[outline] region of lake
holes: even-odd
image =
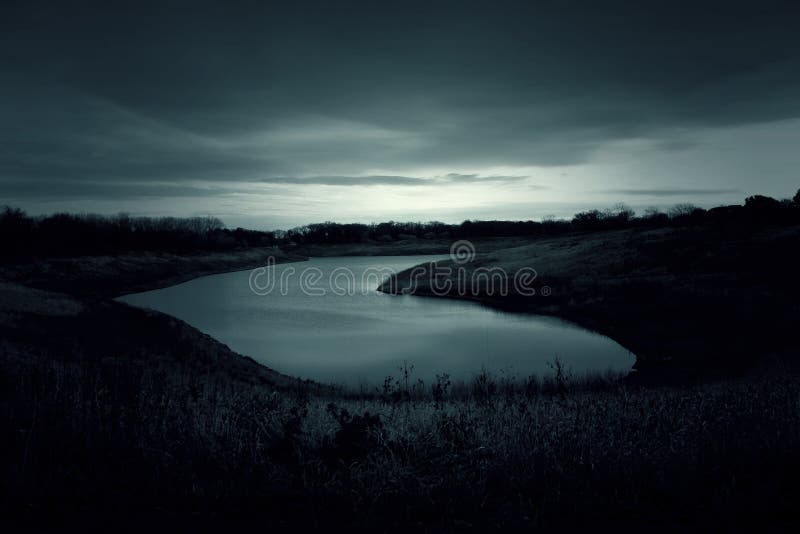
[[[406,295],[389,295],[374,291],[385,275],[445,256],[317,257],[305,262],[278,264],[255,271],[242,271],[201,277],[176,286],[119,297],[122,302],[163,312],[183,320],[229,346],[233,350],[285,374],[331,383],[376,386],[389,375],[400,376],[398,368],[404,364],[413,365],[412,380],[420,378],[429,384],[436,374],[448,373],[452,379],[470,379],[485,369],[495,374],[513,375],[522,378],[534,373],[541,375],[551,373],[549,365],[557,357],[578,375],[588,371],[629,370],[635,357],[614,341],[556,318],[499,312],[473,302]]]

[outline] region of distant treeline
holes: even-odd
[[[275,233],[280,244],[331,244],[398,241],[412,239],[456,239],[490,237],[548,236],[580,231],[595,231],[643,227],[676,226],[711,224],[741,225],[784,224],[800,223],[800,190],[793,199],[778,200],[759,195],[748,197],[743,205],[722,206],[707,210],[690,204],[677,204],[665,213],[651,207],[639,216],[630,208],[622,204],[606,210],[593,210],[577,213],[571,220],[550,218],[539,221],[468,220],[458,224],[447,224],[440,222],[415,223],[405,222],[388,222],[376,224],[344,224],[328,222],[309,225]]]
[[[274,233],[240,229],[228,230],[218,218],[208,217],[176,218],[172,217],[153,218],[147,217],[132,217],[122,214],[113,216],[83,215],[60,213],[49,216],[35,217],[29,216],[19,209],[7,207],[0,213],[0,255],[8,257],[29,256],[62,256],[112,254],[123,252],[152,251],[164,251],[180,253],[205,250],[212,251],[228,250],[244,247],[276,245]]]
[[[457,239],[526,236],[549,236],[575,232],[598,231],[642,227],[657,227],[720,224],[731,226],[748,226],[770,224],[800,224],[800,190],[794,198],[781,200],[759,195],[748,197],[743,205],[721,206],[707,210],[688,204],[678,204],[666,212],[650,208],[639,216],[623,203],[609,210],[593,210],[577,213],[571,220],[547,218],[541,221],[465,221],[460,224],[448,224],[440,222],[390,222],[367,224],[326,222],[272,232],[225,228],[221,220],[211,217],[177,218],[172,217],[154,218],[143,217],[60,214],[36,217],[29,216],[19,209],[7,207],[0,213],[0,256],[68,256],[143,251],[165,251],[182,253],[194,251],[218,251],[257,246],[294,246],[298,245],[385,242],[420,239]]]

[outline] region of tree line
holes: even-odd
[[[59,213],[53,215],[37,217],[30,216],[18,208],[6,207],[0,213],[0,255],[7,257],[32,256],[65,256],[107,254],[125,252],[158,251],[181,253],[206,250],[211,251],[227,250],[245,247],[276,245],[275,233],[240,229],[228,230],[219,219],[212,217],[193,217],[187,218],[165,217],[133,217],[123,214],[111,216]]]
[[[573,232],[610,230],[641,227],[678,226],[709,224],[744,225],[800,223],[800,189],[793,199],[780,200],[760,195],[748,197],[743,205],[720,206],[708,210],[689,204],[677,204],[665,212],[651,207],[638,216],[630,207],[621,203],[610,209],[579,212],[570,219],[545,218],[541,221],[467,220],[459,224],[448,224],[440,222],[417,223],[392,221],[375,224],[344,224],[332,222],[312,224],[275,233],[281,244],[329,244],[387,242],[414,239],[455,239],[501,237],[552,236]]]
[[[0,212],[0,257],[37,256],[70,256],[145,251],[163,251],[181,253],[197,251],[219,251],[260,246],[290,246],[318,244],[375,243],[420,239],[458,239],[500,237],[551,236],[574,232],[587,232],[641,227],[659,227],[716,224],[739,226],[771,224],[800,224],[800,189],[793,199],[780,200],[760,195],[748,197],[743,205],[720,206],[708,210],[689,204],[678,204],[665,212],[651,208],[638,215],[623,203],[606,210],[591,210],[578,213],[570,219],[545,218],[540,221],[468,220],[456,225],[439,222],[386,222],[369,224],[325,222],[271,232],[242,229],[227,229],[219,219],[212,217],[177,218],[173,217],[134,217],[123,214],[112,216],[65,214],[33,217],[16,208],[7,207]]]

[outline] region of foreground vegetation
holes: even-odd
[[[116,518],[177,517],[202,521],[252,519],[262,525],[330,528],[330,521],[375,529],[423,526],[430,530],[462,528],[577,527],[599,521],[621,527],[648,524],[742,527],[742,520],[781,526],[795,521],[800,485],[800,381],[781,372],[742,381],[673,388],[638,388],[612,378],[577,384],[566,378],[512,384],[484,374],[454,393],[443,382],[412,395],[403,388],[366,395],[345,395],[311,391],[300,385],[293,390],[193,369],[187,364],[166,361],[134,362],[128,359],[13,355],[5,350],[1,361],[0,416],[6,433],[2,454],[2,492],[18,519],[35,522],[58,509],[66,519],[101,506]]]

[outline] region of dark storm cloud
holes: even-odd
[[[0,188],[20,188],[23,183],[60,181],[64,190],[91,182],[122,183],[195,180],[340,185],[415,185],[426,179],[375,173],[369,169],[411,170],[415,166],[459,169],[508,165],[550,166],[583,163],[598,148],[611,141],[639,137],[661,140],[663,149],[680,150],[691,145],[678,132],[800,116],[800,40],[796,39],[798,7],[791,2],[457,2],[211,2],[132,4],[23,2],[5,7],[0,28]],[[467,174],[448,179],[454,183],[487,182],[494,178]],[[653,188],[646,194],[669,195]]]
[[[0,182],[4,195],[8,198],[20,199],[24,198],[35,197],[45,200],[68,199],[109,199],[113,200],[167,197],[216,197],[220,195],[234,193],[234,189],[210,186],[199,186],[164,183],[125,183],[102,181],[63,180],[59,181],[29,181],[20,181]]]

